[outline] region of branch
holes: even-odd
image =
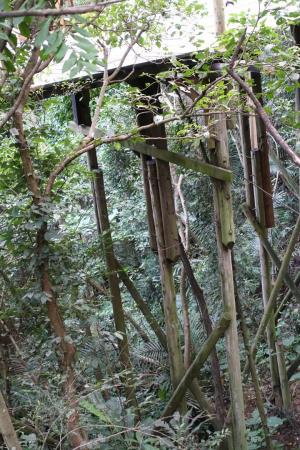
[[[295,246],[298,241],[300,230],[300,215],[297,220],[296,224],[291,237],[285,254],[275,283],[271,292],[270,297],[265,310],[257,331],[255,338],[251,347],[251,351],[254,356],[257,346],[261,336],[265,331],[269,321],[273,315],[273,309],[275,305],[279,291],[281,287],[286,273],[288,269],[290,260]]]
[[[300,168],[300,158],[294,151],[287,143],[274,126],[265,110],[256,96],[253,92],[251,88],[238,74],[233,67],[235,62],[232,58],[231,64],[230,62],[228,69],[228,74],[240,85],[243,90],[249,97],[252,101],[260,118],[264,123],[266,128],[269,133],[277,143],[287,154],[292,161]]]
[[[0,127],[1,129],[14,114],[17,110],[21,104],[25,104],[28,94],[29,96],[30,87],[32,80],[34,76],[38,71],[41,64],[41,62],[38,58],[39,49],[35,48],[32,53],[32,55],[24,71],[24,79],[23,84],[19,93],[13,105],[0,122]],[[32,69],[31,67],[33,60],[34,62]]]
[[[0,12],[0,18],[5,18],[28,17],[26,16],[35,17],[42,17],[72,15],[77,15],[90,13],[97,12],[101,12],[107,7],[111,5],[123,2],[125,0],[109,0],[100,4],[94,4],[81,6],[69,7],[57,9],[32,9],[26,10],[10,11]]]
[[[250,223],[257,234],[261,241],[263,246],[271,258],[275,266],[280,270],[281,264],[280,258],[278,256],[266,237],[265,238],[264,233],[260,225],[255,218],[253,214],[248,205],[244,204],[242,207],[244,213]],[[287,272],[284,277],[284,281],[297,300],[300,303],[300,294],[299,290],[294,282]]]

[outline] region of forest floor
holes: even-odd
[[[283,445],[282,450],[300,450],[300,382],[293,383],[291,388],[292,398],[292,406],[291,410],[294,412],[288,417],[284,416],[279,411],[274,409],[274,411],[268,414],[271,415],[279,416],[286,419],[282,425],[278,427],[275,434],[273,435],[273,439]],[[253,411],[256,407],[253,389],[251,387],[248,391],[246,406],[246,417],[250,417]],[[266,398],[270,397],[270,387],[268,384],[264,393]]]

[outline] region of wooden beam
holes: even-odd
[[[176,410],[178,405],[183,398],[187,390],[190,386],[193,379],[197,377],[199,373],[199,371],[206,361],[214,348],[219,339],[222,337],[225,331],[228,327],[231,320],[231,316],[228,312],[224,312],[220,320],[208,338],[205,342],[201,349],[197,354],[194,360],[176,388],[164,410],[161,418],[165,419],[171,416]]]
[[[204,174],[216,179],[230,182],[232,179],[232,171],[218,167],[211,164],[206,163],[172,152],[166,150],[162,150],[156,147],[147,144],[143,142],[136,143],[138,142],[127,141],[123,145],[139,153],[157,158],[157,159],[181,166],[183,168]]]

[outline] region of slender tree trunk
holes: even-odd
[[[197,305],[202,316],[203,322],[207,337],[210,335],[213,329],[212,322],[210,318],[204,294],[195,277],[188,258],[184,250],[182,243],[180,241],[180,251],[181,257],[189,282],[197,303]],[[211,353],[210,358],[211,362],[212,376],[214,388],[214,396],[215,400],[216,414],[220,422],[224,424],[225,418],[225,414],[224,395],[222,383],[220,367],[216,349],[214,348]]]
[[[74,361],[76,349],[73,343],[66,339],[67,334],[65,328],[53,289],[49,274],[49,269],[48,258],[45,251],[47,247],[47,243],[45,239],[45,235],[47,231],[47,223],[44,221],[37,233],[36,241],[37,265],[37,270],[41,285],[42,291],[48,296],[47,306],[50,323],[56,337],[60,339],[60,346],[63,354],[62,365],[66,376],[65,385],[65,393],[67,402],[72,412],[68,417],[67,421],[69,441],[73,449],[81,445],[83,450],[86,450],[86,437],[85,432],[79,427],[79,415],[77,405],[75,383]],[[35,173],[28,146],[25,137],[23,127],[23,105],[21,105],[16,112],[14,116],[14,120],[15,126],[18,131],[18,141],[19,151],[28,188],[32,196],[34,204],[39,208],[42,204],[44,200],[39,187],[38,179]]]
[[[15,430],[8,410],[3,396],[0,390],[0,433],[2,434],[3,438],[8,450],[23,450],[20,444]]]

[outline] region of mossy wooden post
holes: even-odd
[[[174,262],[179,258],[179,251],[177,226],[171,179],[170,167],[168,162],[157,159],[156,161],[159,190],[165,247],[166,255],[167,259]],[[139,126],[148,125],[154,122],[155,115],[163,113],[159,99],[160,93],[160,87],[158,83],[149,78],[145,77],[139,80],[138,85],[141,91],[142,97],[141,101],[145,104],[145,107],[139,109],[137,119]],[[145,130],[141,133],[145,138],[147,144],[156,146],[158,149],[167,150],[167,138],[164,124],[160,124]],[[151,217],[148,217],[149,230],[151,234],[153,226],[150,227]],[[145,183],[145,193],[147,199],[147,184]]]
[[[269,172],[268,179],[270,179],[270,172],[267,168],[268,164],[268,146],[266,130],[261,120],[252,114],[250,120],[250,133],[252,152],[252,167],[254,186],[255,207],[257,220],[259,223],[263,233],[262,237],[259,236],[259,250],[262,290],[262,296],[264,308],[266,308],[271,291],[271,272],[270,261],[268,253],[263,244],[263,240],[268,238],[268,226],[274,226],[274,219],[272,205],[272,201],[270,181],[264,180],[267,171]],[[279,373],[276,354],[276,348],[275,344],[276,340],[275,325],[274,318],[269,323],[267,330],[267,338],[269,351],[270,367],[273,393],[275,402],[277,406],[281,406],[282,402]],[[253,68],[251,68],[250,74],[253,85],[253,91],[259,96],[262,104],[261,80],[259,72]]]
[[[124,313],[118,277],[117,273],[118,269],[115,258],[108,214],[103,174],[101,169],[93,170],[94,178],[95,193],[103,243],[105,257],[108,274],[108,279],[116,331],[123,335],[118,339],[119,357],[123,370],[127,372],[124,378],[125,384],[125,392],[128,403],[133,409],[138,416],[138,405],[135,394],[135,389],[129,350]]]
[[[213,180],[213,186],[216,234],[218,251],[219,267],[221,278],[222,296],[225,310],[229,313],[232,319],[225,333],[231,401],[232,435],[233,449],[246,450],[247,446],[244,405],[239,352],[234,286],[231,249],[234,245],[235,239],[232,205],[231,188],[231,183]],[[215,139],[214,141],[213,158],[215,163],[219,166],[226,169],[230,168],[227,132],[226,123],[226,118],[223,114],[219,114],[212,117],[215,121],[214,130]],[[215,15],[215,26],[217,35],[221,34],[225,31],[224,4],[224,0],[213,0]],[[218,76],[218,66],[211,66],[214,71],[211,78]]]
[[[231,251],[234,233],[233,228],[231,189],[230,183],[218,181],[214,181],[213,185],[214,195],[215,218],[217,242],[219,259],[219,267],[221,278],[222,294],[225,310],[230,313],[232,320],[225,334],[226,340],[228,366],[232,411],[232,421],[233,449],[247,450],[245,421],[244,414],[244,405],[239,355],[239,348],[236,315]],[[218,122],[215,129],[215,152],[216,162],[223,167],[229,168],[229,163],[227,142],[226,121],[225,117],[218,117]],[[223,238],[225,233],[226,238],[224,242]],[[222,228],[226,227],[222,234]],[[228,224],[231,225],[228,231]]]
[[[166,328],[166,334],[170,367],[170,372],[173,388],[175,389],[184,375],[184,369],[182,353],[179,338],[179,328],[176,304],[176,296],[173,275],[172,263],[167,259],[165,249],[160,199],[157,175],[157,169],[155,161],[148,161],[148,173],[151,197],[158,248],[158,252],[160,267],[164,304],[164,312]],[[179,408],[180,412],[184,413],[186,408],[185,402],[181,402]]]
[[[73,118],[77,125],[83,125],[87,127],[91,127],[91,118],[89,102],[90,102],[90,97],[89,90],[83,90],[71,95]],[[95,149],[87,152],[88,166],[90,171],[97,170],[98,168],[97,154]],[[98,234],[101,233],[96,201],[95,198],[95,194],[94,181],[92,178],[91,183],[93,197],[93,201],[95,213],[95,218]]]
[[[132,368],[131,364],[127,337],[125,320],[117,272],[118,268],[114,254],[113,245],[107,208],[103,174],[99,167],[96,150],[88,151],[88,159],[89,167],[93,175],[92,182],[92,189],[96,219],[98,234],[102,237],[107,268],[109,285],[113,310],[116,331],[121,333],[123,339],[118,339],[119,356],[123,370],[129,371],[124,378],[125,382],[125,390],[128,403],[134,410],[137,418],[139,414],[137,401],[135,395],[134,379],[130,372]],[[84,125],[89,127],[91,124],[91,118],[89,104],[89,91],[82,91],[72,96],[72,106],[74,119],[78,125]]]

